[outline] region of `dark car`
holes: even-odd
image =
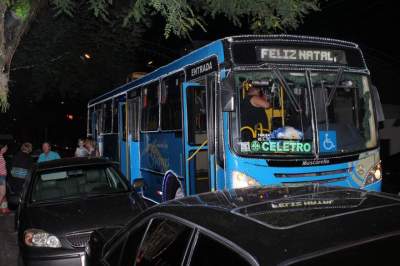
[[[109,226],[122,226],[133,217],[144,210],[147,204],[134,192],[129,183],[116,169],[113,163],[104,159],[70,158],[40,163],[34,168],[31,175],[26,181],[16,216],[16,225],[18,232],[18,239],[20,250],[20,259],[26,265],[84,265],[85,255],[84,249],[91,232],[96,229]]]
[[[122,229],[108,228],[97,230],[91,235],[87,251],[90,265],[263,265],[395,265],[399,264],[398,248],[400,244],[400,198],[389,194],[382,194],[347,188],[307,186],[290,188],[278,187],[264,187],[212,192],[175,200],[154,206],[135,218]]]

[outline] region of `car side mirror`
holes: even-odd
[[[145,184],[144,185],[144,181],[141,177],[140,179],[135,179],[132,185],[135,190],[138,190],[143,189]]]

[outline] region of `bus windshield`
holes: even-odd
[[[300,72],[272,70],[264,71],[248,71],[236,72],[234,76],[235,88],[238,92],[238,107],[232,123],[233,143],[235,149],[238,153],[248,155],[287,155],[311,157],[317,154],[327,155],[357,152],[375,147],[377,143],[377,138],[371,94],[369,88],[369,78],[363,74],[345,73],[341,71],[323,72]]]

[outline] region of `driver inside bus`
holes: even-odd
[[[257,87],[251,87],[248,92],[247,94],[249,97],[249,101],[253,107],[267,109],[271,107],[271,105],[267,97],[263,92],[261,88]]]
[[[265,110],[271,108],[271,104],[267,96],[263,91],[262,87],[258,86],[252,86],[250,82],[246,80],[242,84],[242,93],[244,94],[241,103],[241,108],[243,116],[242,119],[242,125],[241,125],[244,130],[242,130],[242,141],[249,141],[257,138],[257,134],[260,133],[260,129],[266,129],[268,125],[268,121],[267,116]],[[250,127],[253,130],[249,130]]]

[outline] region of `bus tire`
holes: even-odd
[[[163,202],[184,196],[183,190],[178,178],[175,173],[171,172],[173,171],[168,171],[165,175],[163,180],[162,195],[162,202]]]

